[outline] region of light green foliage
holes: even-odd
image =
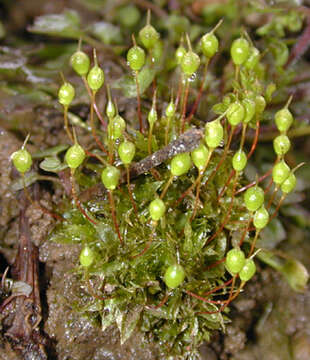
[[[54,241],[82,246],[75,277],[84,285],[86,273],[95,282],[104,280],[105,286],[95,291],[106,300],[100,300],[100,310],[83,310],[81,314],[101,323],[102,330],[113,324],[118,326],[122,344],[136,331],[141,332],[144,340],[159,344],[160,358],[195,359],[197,347],[210,338],[214,329],[223,329],[228,315],[222,311],[218,300],[228,299],[230,285],[217,292],[211,291],[235,276],[234,293],[242,281],[249,281],[257,269],[249,254],[254,225],[259,236],[255,247],[274,246],[285,238],[285,228],[279,219],[270,220],[264,205],[264,183],[260,178],[268,164],[273,163],[277,154],[281,158],[290,149],[289,130],[293,122],[292,113],[284,106],[294,69],[282,69],[287,56],[287,46],[277,36],[274,25],[256,41],[252,27],[232,28],[232,15],[238,12],[232,1],[224,5],[216,4],[217,11],[203,10],[204,21],[195,26],[182,14],[170,14],[161,21],[154,16],[154,27],[148,24],[141,30],[140,11],[134,4],[117,6],[113,14],[113,24],[97,23],[85,28],[74,12],[67,11],[55,17],[47,16],[34,23],[34,32],[61,36],[51,25],[55,21],[69,31],[63,36],[90,39],[88,45],[99,39],[106,44],[96,49],[103,55],[102,67],[112,72],[106,74],[113,92],[113,103],[102,88],[96,96],[98,110],[108,122],[107,130],[95,114],[96,142],[91,139],[87,112],[88,98],[81,79],[72,70],[68,76],[72,76],[78,96],[69,114],[70,125],[77,119],[82,132],[81,141],[90,154],[77,144],[68,149],[63,163],[61,154],[67,147],[39,155],[41,171],[52,171],[54,175],[68,166],[75,170],[75,179],[82,207],[95,223],[90,222],[65,196],[60,208],[66,208],[65,221],[57,225],[49,238]],[[78,75],[85,76],[92,91],[97,92],[104,84],[104,74],[97,64],[90,70],[87,57],[74,53],[70,63]],[[274,169],[273,178],[285,195],[295,189],[296,177],[281,161]],[[271,142],[263,144],[259,141],[275,123],[280,133],[274,142],[275,156]],[[62,105],[69,106],[74,98],[74,90],[67,84],[58,99]],[[139,86],[144,134],[138,132],[137,92],[136,79]],[[129,40],[121,46],[120,39],[132,33],[139,34],[138,45],[131,46]],[[152,154],[148,152],[147,129],[152,126]],[[246,1],[244,14],[256,14],[253,3]],[[26,186],[37,180],[38,174],[25,174]],[[220,15],[224,20],[215,37],[212,31]],[[203,79],[205,62],[211,58],[207,76]],[[190,40],[184,48],[181,37],[188,33]],[[181,130],[182,109],[186,122],[184,135]],[[195,113],[191,114],[202,88],[201,97]],[[16,73],[26,74],[24,65],[16,68]],[[168,140],[178,142],[166,145],[165,138],[168,123]],[[232,126],[235,130],[229,148],[228,141]],[[152,100],[156,88],[156,109]],[[293,100],[292,112],[298,114]],[[261,169],[257,164],[262,157],[263,163]],[[275,106],[282,109],[274,115]],[[274,12],[272,18],[283,17]],[[114,221],[123,240],[122,245]],[[206,294],[206,302],[198,298]],[[293,27],[287,22],[283,29]],[[29,164],[19,170],[29,170]],[[68,61],[68,47],[64,57]],[[98,139],[104,147],[97,147]],[[271,194],[265,194],[267,203]],[[159,39],[159,30],[164,38]],[[227,43],[222,41],[227,34]],[[253,185],[245,191],[251,181]],[[249,230],[245,227],[250,220]]]

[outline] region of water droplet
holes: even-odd
[[[196,80],[197,76],[196,72],[195,74],[194,72],[189,78],[190,83],[191,82],[194,82]]]

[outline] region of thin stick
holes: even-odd
[[[256,130],[255,135],[250,151],[247,156],[247,159],[248,161],[254,152],[257,145],[259,134],[260,124],[258,120],[256,123]],[[217,199],[219,203],[220,198],[221,199],[225,192],[228,185],[235,174],[235,170],[232,170],[229,177]],[[242,189],[239,189],[236,194],[243,191],[239,191]],[[257,183],[255,182],[254,181],[252,186],[253,186]],[[269,174],[264,177],[264,178],[269,176],[271,174]],[[261,181],[264,179],[260,180]]]
[[[238,174],[236,174],[235,179],[233,184],[233,188],[231,201],[230,206],[224,219],[220,227],[207,241],[204,246],[206,246],[218,236],[221,232],[230,219],[230,215],[234,204],[235,194],[235,190],[237,182],[238,176]]]
[[[33,205],[38,205],[42,212],[49,215],[50,216],[57,220],[63,221],[63,217],[49,210],[45,207],[38,202],[40,201],[34,201],[31,196],[26,186],[25,177],[24,173],[21,173],[22,178],[23,182],[23,187],[24,193],[28,201]]]
[[[216,287],[205,293],[204,292],[204,296],[208,296],[209,295],[216,292],[216,291],[220,290],[225,287],[232,283],[233,279],[232,277],[231,279],[220,285]]]
[[[131,202],[136,216],[138,219],[138,216],[137,207],[133,197],[132,192],[130,186],[130,176],[129,167],[126,165],[127,184],[128,191],[130,199]]]
[[[226,258],[225,257],[221,259],[216,261],[210,265],[205,268],[204,271],[210,270],[211,269],[215,267],[224,262],[225,262]]]
[[[96,94],[92,93],[90,109],[90,118],[91,128],[92,134],[95,140],[95,141],[99,147],[103,152],[107,153],[107,151],[102,143],[98,137],[97,138],[96,131],[94,121],[94,111],[95,95]]]
[[[170,127],[170,125],[171,117],[169,117],[171,116],[167,117],[167,122],[165,132],[165,146],[169,145],[168,144],[168,138]]]
[[[197,299],[207,303],[214,304],[221,304],[225,303],[225,301],[219,300],[210,300],[205,298],[190,291],[186,290],[185,291],[186,293],[191,296]]]
[[[256,245],[256,244],[260,231],[259,229],[256,229],[255,237],[254,237],[251,247],[250,251],[248,255],[249,258],[253,253]]]
[[[240,149],[242,150],[244,145],[246,133],[247,128],[247,124],[245,123],[243,123],[242,130],[242,134],[240,144]]]
[[[138,75],[138,70],[136,70],[135,73],[136,90],[137,94],[137,109],[139,122],[140,132],[142,135],[144,132],[142,119],[141,106],[141,100],[140,89]]]
[[[84,217],[93,224],[97,226],[97,222],[92,219],[86,212],[83,208],[78,198],[75,187],[74,173],[74,169],[71,169],[71,174],[70,178],[71,182],[72,196],[76,205]]]
[[[112,217],[114,225],[116,231],[121,244],[123,247],[123,241],[122,237],[120,233],[119,226],[117,222],[116,215],[115,205],[112,191],[110,190],[108,190],[108,194],[109,198],[110,206],[112,214]]]
[[[171,175],[164,188],[160,196],[160,199],[163,199],[166,194],[167,191],[173,180],[174,176],[172,175]]]
[[[210,62],[210,60],[211,59],[207,58],[206,63],[204,68],[204,72],[200,87],[199,92],[197,96],[194,104],[189,115],[186,120],[189,124],[196,111],[200,102],[201,97],[203,93],[203,90],[204,84],[206,80],[208,70],[208,66]]]
[[[186,112],[186,108],[188,99],[189,91],[189,80],[190,79],[186,78],[185,83],[185,90],[183,104],[181,116],[181,133],[184,133],[185,128],[185,124],[186,116],[185,118]]]
[[[69,129],[68,120],[68,108],[66,105],[64,108],[64,127],[68,137],[73,144],[74,142],[73,135],[71,133]]]
[[[222,156],[220,160],[215,169],[210,175],[206,182],[205,187],[208,185],[209,181],[213,178],[220,168],[225,160],[227,156],[228,150],[229,150],[232,139],[235,129],[235,127],[231,127],[231,129],[227,143],[224,149],[223,155]]]
[[[107,128],[107,123],[104,119],[102,115],[99,110],[95,100],[95,98],[93,103],[94,109],[105,131]],[[90,88],[89,87],[87,80],[85,76],[82,76],[82,79],[84,83],[85,87],[86,88],[90,99],[92,99],[92,92]]]
[[[187,190],[183,192],[176,202],[174,204],[174,206],[180,205],[179,204],[189,193],[198,183],[198,180],[200,183],[199,175],[194,182],[192,184]],[[199,173],[203,173],[202,174],[205,172],[210,160],[212,155],[214,151],[215,150],[211,148],[209,152],[208,158],[205,165],[204,166],[203,170]],[[198,195],[199,197],[199,194]]]
[[[177,113],[178,106],[180,101],[181,95],[183,91],[183,75],[184,74],[180,73],[180,77],[178,85],[177,95],[175,101],[175,109]]]
[[[282,204],[286,197],[286,194],[283,194],[280,199],[278,204],[274,212],[270,217],[269,222],[276,216]]]
[[[218,196],[217,200],[218,204],[220,200],[224,194],[228,185],[229,185],[232,179],[235,175],[236,171],[234,170],[232,170],[226,182],[223,187],[223,188]]]
[[[268,210],[271,206],[279,189],[280,188],[276,186],[270,198],[266,208]]]
[[[138,254],[132,257],[132,259],[134,259],[138,257],[143,256],[149,249],[153,241],[155,230],[157,226],[158,222],[156,221],[154,221],[153,224],[152,229],[149,240],[148,241],[146,245],[142,251]]]
[[[247,233],[248,233],[250,226],[251,223],[253,219],[253,215],[251,213],[251,216],[250,216],[248,221],[247,222],[246,226],[244,230],[241,238],[239,243],[239,247],[241,247],[243,243]]]
[[[85,151],[86,155],[90,157],[94,157],[98,159],[103,165],[108,165],[108,163],[109,162],[105,161],[105,159],[98,154],[96,154],[85,149]]]
[[[148,141],[148,150],[149,156],[152,152],[152,136],[153,128],[153,124],[151,124],[149,128]]]
[[[148,309],[152,309],[155,310],[160,308],[165,304],[169,297],[169,293],[167,293],[158,305],[154,306],[150,305],[146,305],[147,310]]]
[[[196,195],[195,199],[195,203],[193,213],[190,219],[191,222],[195,217],[196,215],[199,198],[200,191],[201,185],[201,179],[204,173],[205,172],[211,158],[212,156],[213,150],[212,148],[209,152],[206,162],[201,172],[200,170],[199,173],[196,183],[197,181]]]
[[[235,195],[236,195],[243,192],[259,183],[265,179],[269,176],[271,175],[272,171],[273,168],[270,168],[266,173],[256,180],[250,183],[236,191]]]
[[[233,301],[240,293],[245,284],[245,282],[242,282],[237,290],[233,296],[231,296],[221,308],[215,311],[209,311],[197,312],[196,315],[205,314],[213,314],[221,312],[229,305],[229,303]]]
[[[254,152],[256,148],[258,141],[260,129],[260,123],[258,119],[256,122],[256,129],[254,139],[252,145],[252,146],[249,153],[248,153],[247,157],[248,161]]]
[[[1,283],[1,289],[5,291],[6,291],[5,281],[6,279],[7,274],[9,270],[9,266],[7,266],[2,276]]]

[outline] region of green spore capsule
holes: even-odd
[[[245,110],[242,104],[238,101],[235,102],[229,105],[226,115],[228,121],[232,126],[236,126],[237,125],[244,120],[245,116]]]
[[[164,275],[164,281],[167,287],[172,289],[176,288],[183,283],[183,282],[185,278],[185,272],[184,268],[180,265],[179,264],[175,264],[168,267]]]
[[[82,250],[79,257],[80,264],[84,267],[86,267],[86,268],[92,265],[94,261],[95,257],[94,251],[88,246],[85,246]]]
[[[228,271],[232,274],[234,275],[238,273],[243,267],[245,263],[245,257],[244,253],[241,249],[237,249],[235,248],[228,251],[225,261],[225,266]]]
[[[289,176],[286,179],[281,185],[281,189],[284,194],[287,194],[291,192],[295,189],[297,182],[296,176],[295,176],[293,172],[291,172]]]
[[[105,77],[104,74],[103,70],[97,65],[95,65],[89,72],[87,77],[87,81],[89,86],[91,90],[95,92],[97,91],[103,86]]]
[[[250,280],[254,275],[256,271],[256,267],[255,263],[253,259],[246,259],[245,264],[241,271],[239,272],[239,276],[241,280],[241,281],[246,282]]]
[[[70,83],[66,82],[60,87],[60,88],[58,92],[58,97],[59,103],[66,107],[67,106],[69,106],[73,100],[75,95],[75,90],[73,86]]]
[[[254,186],[254,187],[247,189],[244,195],[244,200],[246,208],[250,211],[255,211],[257,210],[263,205],[264,201],[264,193],[263,189],[257,186]]]
[[[245,62],[244,64],[245,68],[249,70],[253,70],[259,62],[260,58],[260,54],[259,50],[255,47],[251,47],[249,56]]]
[[[171,161],[171,171],[172,175],[176,176],[180,176],[187,173],[191,166],[191,161],[190,154],[188,153],[183,153],[175,156]]]
[[[184,74],[188,76],[190,76],[194,74],[198,69],[200,64],[200,59],[198,55],[197,54],[190,50],[191,51],[186,52],[181,61],[181,68]]]
[[[161,219],[165,213],[166,209],[166,207],[164,203],[161,199],[157,198],[150,203],[149,208],[149,212],[151,217],[153,221],[157,221]]]
[[[85,158],[85,152],[83,148],[77,143],[76,143],[68,149],[65,155],[65,160],[68,165],[71,169],[75,169],[81,165]]]
[[[257,210],[254,215],[253,219],[253,223],[255,227],[255,228],[260,230],[264,228],[268,224],[269,220],[269,214],[265,207],[263,206]]]
[[[11,159],[14,165],[18,172],[23,174],[28,171],[31,167],[32,163],[32,157],[30,153],[25,149],[21,149],[15,152],[11,155]]]
[[[247,157],[244,151],[240,149],[234,154],[232,161],[233,167],[235,171],[241,171],[246,167],[247,161]]]
[[[255,105],[256,113],[259,115],[261,115],[264,111],[266,107],[266,102],[265,98],[261,95],[257,95],[255,98]]]
[[[136,25],[139,20],[141,16],[139,11],[137,7],[131,4],[118,8],[117,13],[117,20],[126,28],[130,28]]]
[[[145,61],[145,54],[144,50],[140,47],[136,45],[129,49],[129,50],[127,54],[127,60],[129,65],[131,69],[135,71],[139,71],[144,65]]]
[[[148,121],[151,127],[152,127],[157,120],[158,118],[157,112],[155,108],[155,107],[152,106],[152,107],[149,113],[148,114]]]
[[[220,122],[219,120],[213,120],[215,121],[208,122],[205,127],[205,136],[204,138],[206,143],[209,148],[215,148],[219,146],[223,139],[224,132],[223,127]]]
[[[289,151],[291,144],[289,137],[283,134],[278,136],[273,140],[273,144],[274,150],[276,154],[281,156],[285,154]]]
[[[141,29],[139,33],[139,37],[142,43],[146,49],[150,49],[154,47],[155,43],[156,43],[160,36],[159,34],[153,26],[149,24],[146,25],[146,26]]]
[[[110,98],[107,103],[106,110],[106,114],[109,119],[113,119],[114,118],[116,113],[116,109],[114,104]]]
[[[109,134],[113,140],[119,139],[123,134],[123,131],[124,133],[126,127],[126,123],[124,119],[118,114],[113,118],[110,121],[108,126],[108,130]]]
[[[125,141],[121,143],[118,149],[118,153],[120,158],[123,163],[123,164],[127,165],[131,163],[134,157],[136,149],[134,143],[127,141]]]
[[[250,45],[248,41],[246,39],[242,38],[237,38],[239,39],[234,40],[231,47],[231,57],[235,65],[241,65],[245,63],[248,58],[250,54]]]
[[[205,145],[201,144],[200,145],[200,146],[194,150],[192,151],[191,156],[194,164],[200,171],[203,170],[209,155],[209,151],[207,147]]]
[[[81,51],[76,51],[71,57],[70,59],[70,63],[72,67],[78,75],[83,76],[87,75],[90,65],[90,61],[89,57],[85,52]]]
[[[173,101],[170,101],[170,102],[167,107],[165,113],[168,118],[172,118],[175,114],[175,105]]]
[[[120,172],[116,167],[112,166],[108,166],[102,171],[101,178],[102,182],[107,189],[112,191],[113,190],[118,186],[120,176]]]
[[[178,65],[180,65],[185,54],[186,54],[186,50],[183,46],[179,46],[176,51],[175,54],[176,61]]]
[[[219,47],[219,43],[217,37],[213,34],[215,33],[211,32],[204,35],[201,40],[201,48],[204,55],[208,58],[212,58],[218,50]]]
[[[273,167],[272,176],[273,180],[276,185],[281,185],[288,177],[290,173],[290,169],[288,165],[286,164],[284,160],[281,161]]]
[[[293,116],[290,111],[286,108],[284,108],[275,113],[275,122],[277,127],[280,132],[286,132],[291,126],[294,120]]]
[[[256,110],[256,105],[254,101],[250,99],[246,98],[247,99],[242,100],[242,104],[245,110],[245,115],[243,119],[243,123],[248,124],[253,118],[255,114]]]

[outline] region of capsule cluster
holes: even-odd
[[[68,110],[75,98],[75,87],[65,79],[58,92],[58,100],[64,113],[65,125],[71,143],[64,156],[64,162],[71,171],[72,188],[75,192],[74,182],[91,156],[96,161],[95,171],[106,191],[110,206],[108,215],[113,219],[114,230],[120,241],[119,253],[127,255],[126,261],[131,264],[139,264],[139,259],[154,251],[165,241],[175,248],[175,253],[169,259],[156,264],[156,272],[160,267],[160,278],[150,278],[147,283],[156,294],[163,287],[169,296],[196,282],[193,274],[188,273],[188,263],[199,257],[210,244],[210,258],[215,252],[213,245],[226,230],[232,216],[239,215],[235,222],[246,223],[241,241],[232,248],[222,245],[222,258],[218,260],[225,264],[221,281],[229,277],[235,282],[239,277],[241,281],[240,288],[253,277],[256,271],[255,258],[256,241],[260,233],[268,224],[273,216],[271,204],[266,205],[265,200],[269,195],[260,185],[259,179],[242,190],[240,180],[257,143],[257,138],[253,142],[252,150],[248,152],[245,143],[247,132],[251,127],[259,135],[259,128],[268,99],[263,88],[255,76],[255,72],[261,61],[261,54],[245,33],[233,41],[230,48],[230,64],[235,70],[234,81],[229,92],[223,96],[222,101],[213,107],[216,116],[202,125],[200,143],[194,149],[179,151],[157,170],[153,169],[141,176],[146,183],[154,182],[151,198],[142,199],[134,194],[139,182],[131,184],[131,168],[133,163],[157,156],[155,150],[161,149],[191,126],[186,104],[189,91],[189,79],[198,72],[202,63],[206,67],[219,50],[219,41],[216,34],[219,24],[202,36],[197,47],[192,46],[189,36],[185,34],[174,54],[176,74],[181,78],[179,95],[168,94],[165,105],[161,107],[157,98],[161,92],[154,90],[151,98],[138,112],[139,117],[143,116],[148,126],[148,137],[132,128],[121,114],[108,86],[104,115],[98,107],[96,99],[105,82],[105,74],[94,51],[92,60],[80,47],[70,58],[71,67],[84,83],[90,102],[89,123],[95,142],[100,149],[85,149],[78,141],[76,134],[66,125]],[[279,133],[273,141],[273,149],[277,157],[271,173],[276,192],[279,188],[285,196],[295,189],[296,183],[295,169],[291,170],[284,159],[291,146],[288,132],[293,123],[293,116],[288,108],[289,102],[275,114],[275,123]],[[149,12],[147,23],[133,39],[133,45],[129,49],[126,56],[128,66],[136,79],[138,104],[142,103],[139,97],[139,73],[146,65],[151,67],[155,49],[161,36],[151,24]],[[87,275],[95,268],[98,255],[94,246],[84,241],[79,260],[82,271]],[[23,145],[21,149],[12,154],[12,161],[15,167],[23,176],[32,166],[32,157]],[[167,220],[176,208],[179,216],[173,234],[177,239],[163,238],[163,234],[170,232]],[[144,238],[136,244],[127,234],[127,227],[137,226]],[[117,207],[125,198],[130,200],[133,208],[119,216]],[[91,211],[82,207],[79,201],[74,199],[85,221],[95,218]],[[99,216],[91,224],[99,231],[101,220]],[[199,228],[199,235],[192,236],[193,229]],[[195,256],[189,252],[194,252],[197,245],[201,246]],[[219,181],[219,177],[227,177],[227,183]],[[178,188],[183,188],[179,195],[175,195]],[[244,192],[237,200],[238,191]],[[210,197],[216,193],[217,201]],[[202,267],[206,265],[204,258],[201,262]],[[98,130],[96,115],[100,121]],[[221,188],[217,188],[217,183],[221,183]],[[221,307],[213,313],[221,312]]]

